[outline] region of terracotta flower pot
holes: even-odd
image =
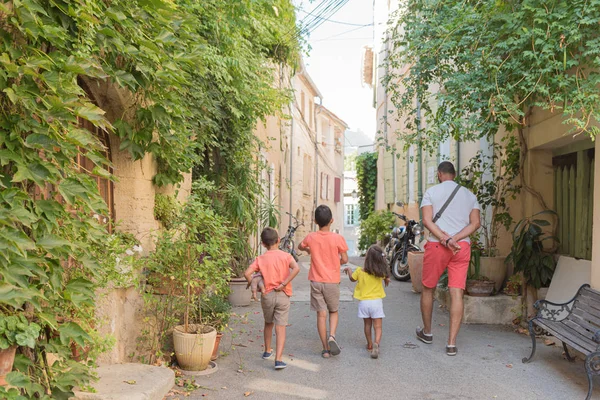
[[[245,278],[232,278],[230,281],[230,293],[228,299],[232,306],[246,306],[250,305],[252,293],[250,289],[251,288],[247,288],[247,282]]]
[[[7,384],[5,379],[6,375],[10,373],[13,367],[15,356],[17,346],[13,345],[7,349],[0,350],[0,386],[6,386]]]
[[[216,336],[215,343],[213,351],[211,358],[211,361],[213,361],[217,359],[219,354],[219,346],[221,339],[223,336],[223,334],[219,332],[218,332]]]
[[[498,293],[501,289],[507,276],[508,265],[505,262],[505,257],[480,257],[480,276],[484,276],[495,282],[495,291]]]
[[[409,269],[413,291],[417,293],[421,293],[423,289],[422,280],[422,276],[423,262],[424,252],[408,252],[408,259]]]
[[[481,280],[466,280],[466,290],[468,295],[475,297],[486,297],[491,295],[494,290],[495,286],[495,282],[490,280],[483,281]]]
[[[188,329],[189,333],[185,333],[183,325],[176,326],[173,332],[173,338],[175,354],[179,365],[183,370],[194,371],[202,371],[207,368],[214,350],[217,333],[215,328],[209,326],[189,324]]]

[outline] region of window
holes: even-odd
[[[321,199],[328,200],[329,198],[329,175],[324,173],[321,173]]]
[[[312,159],[309,155],[305,154],[303,158],[303,195],[311,195],[312,179]]]
[[[339,203],[341,200],[341,178],[335,177],[334,180],[334,202]]]
[[[356,225],[358,222],[358,205],[356,204],[348,204],[345,206],[346,216],[346,225]]]

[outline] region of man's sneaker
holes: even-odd
[[[262,356],[262,358],[266,360],[267,359],[271,358],[273,354],[273,353],[272,349],[270,352],[265,351]]]
[[[424,333],[422,328],[417,328],[416,331],[416,335],[418,339],[427,344],[431,344],[433,340],[433,335],[431,334],[426,334]]]
[[[457,354],[457,347],[454,345],[447,345],[446,348],[446,352],[448,356],[456,356]]]
[[[281,361],[275,361],[275,369],[277,370],[284,369],[288,366],[287,365],[285,362]]]

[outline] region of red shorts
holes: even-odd
[[[459,243],[461,249],[455,256],[452,251],[438,242],[428,242],[425,246],[425,250],[423,262],[422,281],[424,287],[431,288],[435,288],[439,280],[445,269],[448,268],[448,287],[455,288],[465,289],[467,274],[469,268],[470,258],[470,243],[463,241]]]

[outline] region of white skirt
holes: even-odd
[[[383,318],[385,317],[383,309],[383,304],[382,299],[374,299],[372,300],[363,300],[359,301],[358,310],[358,318]]]

